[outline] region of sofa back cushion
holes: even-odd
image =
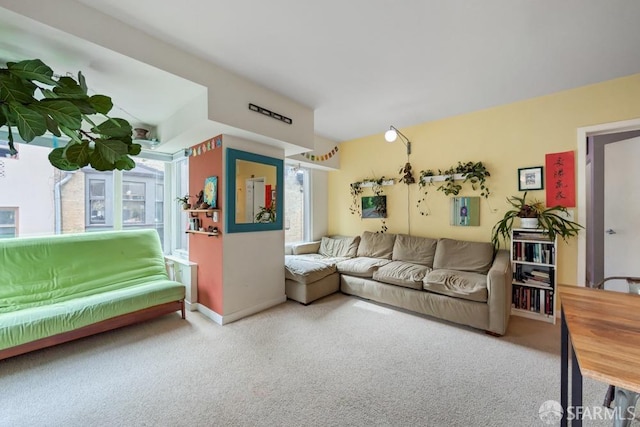
[[[433,269],[445,269],[465,271],[487,274],[493,262],[493,247],[491,243],[487,242],[473,242],[444,238],[440,238],[437,243],[433,265]]]
[[[0,313],[65,301],[70,299],[152,282],[156,280],[168,280],[160,241],[156,230],[138,230],[98,232],[0,240],[0,258],[3,264],[0,273]]]
[[[328,237],[322,237],[318,253],[321,255],[328,257],[356,257],[358,247],[360,240],[359,236],[354,237],[338,237],[334,238]]]
[[[357,251],[357,257],[367,257],[376,258],[391,259],[396,235],[388,233],[376,233],[365,231],[361,236],[359,245]]]
[[[392,260],[397,261],[402,261],[433,267],[433,263],[436,249],[437,240],[424,237],[417,237],[400,234],[396,236],[395,242],[393,247]]]
[[[291,247],[291,255],[311,254],[318,253],[321,243],[318,241],[311,242],[307,242],[292,244]]]

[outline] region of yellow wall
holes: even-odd
[[[517,168],[544,165],[545,154],[572,150],[576,150],[576,129],[581,127],[636,118],[640,118],[640,74],[626,77],[545,96],[401,129],[412,142],[411,161],[416,177],[422,169],[444,170],[460,162],[482,161],[492,175],[487,182],[492,194],[488,200],[481,199],[480,227],[458,227],[449,225],[449,198],[432,186],[426,199],[432,213],[428,216],[421,216],[416,207],[419,189],[417,185],[410,185],[409,206],[412,236],[447,237],[478,241],[489,241],[492,227],[509,207],[505,200],[507,196],[518,194]],[[406,161],[406,150],[399,140],[392,144],[386,143],[382,133],[342,143],[340,147],[340,171],[329,172],[329,234],[356,235],[365,230],[380,231],[380,219],[362,219],[349,213],[350,202],[349,183],[366,178],[384,176],[399,179],[398,171]],[[387,226],[390,233],[408,233],[407,185],[397,184],[390,187],[384,187],[388,206]],[[559,243],[559,259],[558,279],[560,283],[576,283],[577,244],[574,238],[569,244]],[[528,193],[533,197],[544,201],[546,193],[542,190]],[[461,196],[479,194],[467,190],[465,186]],[[393,123],[380,123],[382,129]],[[370,195],[370,189],[365,189],[364,195]]]

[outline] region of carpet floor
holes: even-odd
[[[397,310],[337,293],[306,306],[290,301],[263,312],[222,327],[195,312],[188,312],[186,322],[176,314],[2,361],[0,361],[0,426],[524,426],[547,426],[538,415],[544,401],[560,399],[559,326],[513,316],[506,335],[497,339],[480,331]],[[584,406],[599,412],[607,385],[585,379]],[[584,426],[612,425],[609,420],[585,419]],[[590,413],[591,418],[607,417]]]

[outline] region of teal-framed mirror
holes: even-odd
[[[227,147],[226,156],[226,180],[228,184],[226,194],[226,205],[228,209],[225,219],[225,228],[228,233],[282,230],[283,224],[283,160]]]

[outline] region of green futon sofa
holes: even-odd
[[[155,230],[131,230],[21,238],[0,240],[0,360],[20,354],[112,329],[180,310],[184,319],[184,285],[168,279],[159,238]]]

